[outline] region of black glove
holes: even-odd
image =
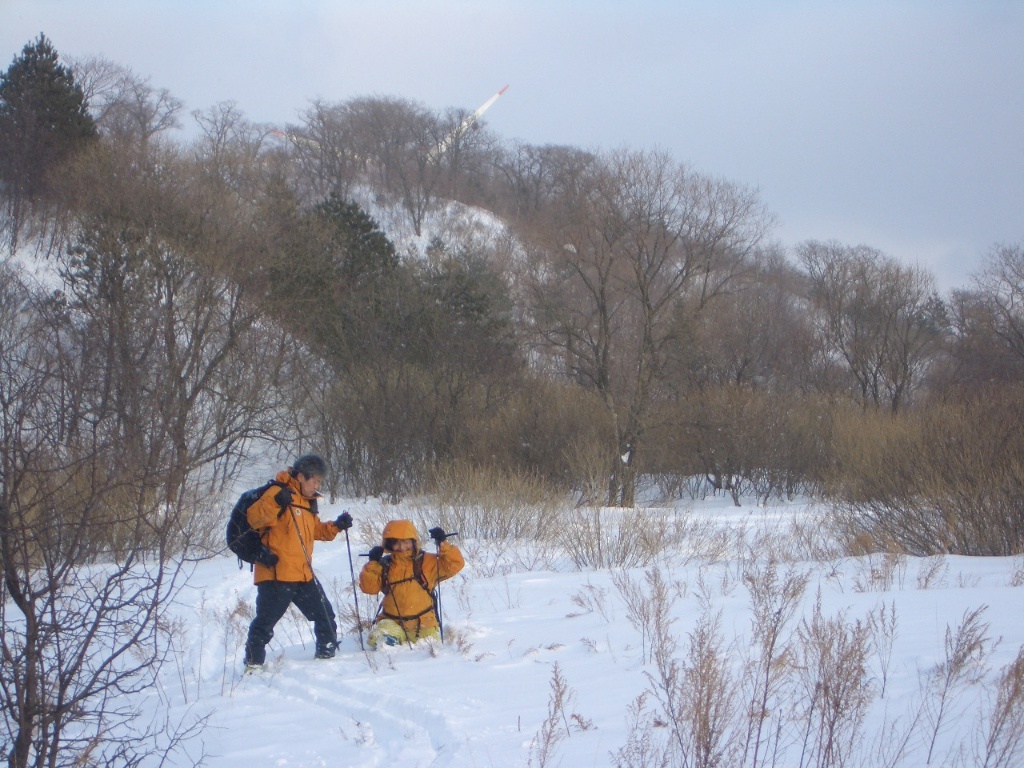
[[[293,499],[293,491],[288,487],[282,487],[274,497],[274,501],[285,511],[291,504]]]
[[[371,548],[368,554],[369,561],[380,562],[383,556],[384,552],[383,547],[379,546],[374,546],[376,547]]]
[[[351,528],[353,524],[353,520],[350,514],[346,511],[339,515],[334,522],[335,526],[341,531]]]
[[[277,555],[265,546],[262,546],[260,552],[256,558],[256,562],[266,567],[273,567],[277,564],[279,559]]]
[[[447,535],[444,530],[440,527],[433,527],[428,532],[430,536],[434,541],[438,545],[446,539]]]

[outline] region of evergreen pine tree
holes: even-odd
[[[339,276],[350,292],[354,292],[370,283],[392,276],[399,267],[398,256],[393,245],[379,228],[375,220],[354,202],[344,200],[333,194],[316,207],[316,212],[322,222],[328,225],[335,252],[332,258]]]
[[[86,100],[70,69],[60,63],[58,54],[46,37],[41,33],[36,41],[27,45],[0,77],[0,192],[5,212],[4,228],[10,237],[12,250],[16,247],[18,234],[32,205],[46,197],[49,190],[49,176],[53,169],[96,136],[95,124],[88,111]]]

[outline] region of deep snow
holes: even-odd
[[[197,565],[174,609],[180,621],[174,660],[165,667],[160,690],[151,692],[153,711],[177,717],[210,714],[209,725],[189,752],[207,751],[209,765],[236,768],[260,766],[520,766],[541,764],[536,737],[548,714],[555,664],[572,696],[557,727],[560,737],[548,765],[609,766],[628,737],[627,706],[648,687],[649,652],[607,570],[564,569],[491,575],[469,556],[464,572],[441,586],[447,643],[364,652],[355,633],[346,635],[336,659],[314,661],[311,627],[291,608],[268,649],[268,667],[258,674],[242,674],[242,643],[255,593],[248,568],[240,571],[229,553]],[[912,711],[921,697],[921,677],[944,659],[947,628],[955,629],[965,612],[984,605],[991,639],[1002,638],[986,661],[990,681],[1024,643],[1019,559],[949,557],[941,561],[909,558],[894,565],[872,557],[795,565],[811,575],[797,618],[808,617],[819,592],[826,613],[859,619],[882,606],[895,606],[898,622],[884,698],[870,712],[865,730],[868,742],[875,738],[884,718]],[[681,648],[701,611],[699,594],[708,596],[712,610],[721,612],[723,633],[737,665],[751,638],[750,599],[736,562],[673,561],[658,563],[679,596],[673,612]],[[808,513],[803,504],[734,507],[724,499],[687,503],[686,515],[709,517],[724,526],[779,531]],[[314,557],[315,568],[340,614],[353,606],[346,540],[341,535],[333,542],[318,542]],[[976,717],[991,699],[974,690],[958,697],[936,753],[944,759],[977,739]],[[321,505],[324,520],[347,508],[358,520],[369,508],[355,502]],[[479,561],[488,550],[485,542],[457,541]],[[363,561],[355,555],[374,543],[355,537],[351,541],[356,573]],[[371,612],[375,600],[360,594],[361,615]],[[883,672],[874,661],[876,686]],[[630,574],[641,584],[643,568]],[[779,764],[797,765],[795,755]]]

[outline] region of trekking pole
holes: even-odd
[[[435,605],[435,611],[437,618],[441,643],[444,644],[444,638],[443,615],[441,604],[441,594],[440,585],[442,580],[440,567],[441,565],[441,556],[440,547],[441,541],[436,541],[437,571],[438,580],[435,586],[435,593],[434,597]],[[445,534],[445,539],[459,535],[456,532]]]
[[[358,602],[358,592],[355,577],[348,529],[345,529],[345,535],[349,561],[356,615],[359,638],[360,648],[365,651],[363,640],[361,618]]]
[[[288,516],[292,518],[293,525],[307,564],[308,565],[321,602],[321,606],[324,610],[324,619],[331,622],[332,611],[328,603],[329,602],[325,591],[314,570],[312,564],[312,560],[304,540],[298,527],[298,523],[292,514]],[[336,649],[339,644],[337,636],[337,629],[335,625],[334,630],[333,644]]]
[[[440,578],[435,586],[435,594],[434,598],[440,638],[441,643],[444,644],[444,635],[443,614],[441,605],[441,601]],[[439,556],[439,544],[438,546],[438,558]]]

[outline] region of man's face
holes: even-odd
[[[322,476],[312,476],[308,477],[299,471],[297,477],[302,495],[308,498],[314,497],[318,491],[323,479]]]
[[[411,539],[399,539],[394,542],[392,546],[392,551],[396,553],[412,553],[414,549],[414,541]]]

